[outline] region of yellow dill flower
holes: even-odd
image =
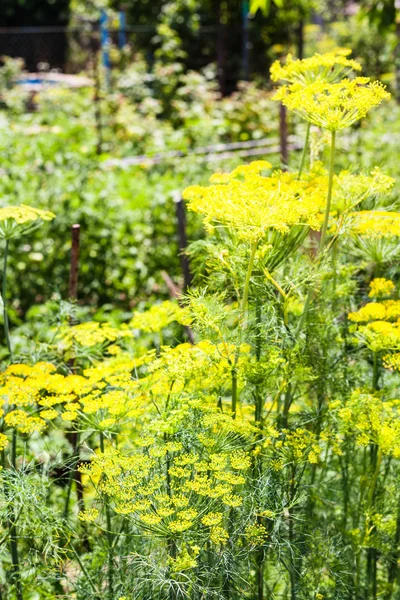
[[[89,347],[108,342],[113,342],[122,337],[132,337],[132,332],[125,328],[117,328],[112,326],[107,323],[91,322],[86,322],[81,324],[65,328],[61,331],[60,335],[66,346],[68,349],[75,342],[84,347]]]
[[[77,420],[78,417],[78,413],[73,411],[66,411],[61,414],[61,416],[62,420],[67,421],[72,421],[70,422]]]
[[[288,108],[312,124],[331,131],[336,131],[350,126],[361,118],[365,117],[370,110],[379,105],[382,101],[390,98],[390,94],[386,91],[384,86],[379,81],[371,82],[369,78],[358,77],[353,80],[344,80],[338,83],[329,83],[317,81],[306,86],[297,83],[287,86],[282,86],[279,91],[275,94],[274,99],[280,101]]]
[[[284,81],[288,83],[293,83],[298,82],[306,85],[317,80],[329,82],[334,82],[342,77],[346,77],[352,70],[357,71],[361,71],[361,66],[357,61],[347,58],[351,53],[351,49],[342,48],[338,48],[333,51],[322,55],[317,53],[312,57],[300,60],[293,59],[292,55],[288,53],[284,66],[277,60],[272,65],[270,71],[271,81]]]
[[[159,332],[173,322],[176,322],[182,325],[190,325],[191,323],[190,315],[188,310],[180,307],[177,302],[165,301],[159,304],[155,304],[147,311],[134,313],[133,317],[129,324],[131,328],[141,330],[145,332],[152,333]]]
[[[222,527],[218,525],[215,526],[210,529],[210,540],[215,544],[226,544],[229,538],[229,535],[227,531]]]
[[[350,220],[350,233],[360,235],[371,238],[389,237],[400,236],[400,212],[382,211],[374,210],[372,211],[361,211],[353,213]]]
[[[99,514],[99,513],[98,509],[94,508],[90,508],[83,511],[79,512],[78,517],[81,521],[86,522],[93,522],[98,518]]]
[[[30,434],[36,432],[41,432],[46,426],[46,422],[40,418],[35,416],[31,416],[23,410],[14,410],[9,412],[4,416],[4,420],[7,426],[16,428],[22,433]]]
[[[48,409],[50,410],[45,410],[40,412],[40,416],[42,419],[51,420],[55,419],[58,415],[58,411],[54,409]]]
[[[11,206],[0,208],[0,238],[8,240],[18,237],[34,229],[44,221],[51,221],[55,216],[52,212],[42,210],[22,204],[18,206]]]
[[[220,512],[211,512],[204,516],[201,520],[201,521],[204,525],[212,527],[213,526],[217,525],[222,522],[223,514]]]
[[[140,520],[147,525],[155,525],[160,523],[162,519],[161,517],[155,514],[151,513],[150,513],[145,514],[140,516]]]
[[[399,371],[400,371],[400,353],[398,352],[399,353],[389,354],[383,357],[383,364],[385,368],[394,370]]]
[[[176,519],[178,520],[171,521],[168,525],[169,530],[175,533],[181,533],[188,530],[189,529],[193,526],[193,522],[188,520],[180,519]]]
[[[196,557],[199,553],[196,547],[193,547],[192,550],[194,552],[194,556],[190,555],[187,549],[182,550],[179,554],[175,559],[171,558],[169,559],[171,564],[172,570],[175,573],[184,571],[198,567],[197,566],[197,562]]]
[[[385,319],[386,315],[386,310],[383,304],[376,302],[371,302],[360,308],[358,311],[350,313],[348,315],[349,320],[358,323]]]
[[[263,545],[268,537],[268,533],[266,527],[263,525],[258,523],[254,523],[247,526],[245,532],[245,536],[252,545],[257,546]]]
[[[238,470],[246,470],[250,468],[251,464],[251,458],[247,453],[242,450],[236,450],[231,453],[230,458],[230,463],[233,469]]]
[[[400,300],[386,300],[381,302],[370,302],[365,305],[355,312],[349,313],[348,319],[356,323],[391,320],[400,318]]]
[[[238,507],[242,505],[243,501],[243,500],[239,495],[235,494],[228,493],[222,497],[222,503],[226,505],[232,507]]]
[[[400,350],[400,323],[391,323],[387,321],[382,321],[378,320],[367,324],[368,325],[362,325],[357,328],[357,336],[362,340],[364,344],[374,352],[393,350]]]
[[[191,556],[187,550],[182,550],[176,558],[170,558],[169,560],[171,565],[171,569],[173,573],[180,573],[183,571],[187,571],[190,569],[195,569],[197,566],[197,562],[196,557],[198,553],[194,556]]]
[[[192,185],[183,192],[184,199],[188,200],[189,209],[203,215],[206,228],[211,232],[217,227],[227,227],[235,231],[241,240],[256,242],[262,239],[269,230],[273,229],[286,234],[294,225],[306,225],[316,229],[320,228],[319,210],[325,199],[318,187],[308,189],[305,183],[297,182],[278,172],[269,177],[265,177],[260,174],[260,164],[255,169],[251,164],[239,171],[237,169],[227,176],[226,182],[214,184],[206,187]]]
[[[2,433],[0,433],[0,451],[4,450],[7,446],[8,444],[8,440],[6,435]]]
[[[398,402],[394,401],[384,401],[379,397],[372,394],[366,394],[359,390],[355,390],[347,401],[343,402],[337,413],[339,420],[339,426],[341,434],[346,434],[352,431],[356,436],[356,443],[361,446],[365,447],[372,443],[378,445],[384,455],[391,455],[397,458],[400,456],[400,416]]]
[[[368,296],[374,298],[385,296],[389,296],[395,289],[395,285],[394,285],[393,281],[389,280],[385,278],[375,278],[369,283],[370,290]]]

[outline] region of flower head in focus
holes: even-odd
[[[289,83],[299,83],[307,85],[315,81],[323,81],[333,83],[343,77],[347,77],[351,71],[361,71],[361,66],[357,61],[347,58],[351,53],[351,49],[339,48],[331,52],[323,54],[316,53],[312,57],[300,60],[294,60],[291,54],[288,54],[284,66],[278,60],[273,63],[270,70],[271,80],[276,81],[280,80]]]
[[[390,95],[379,81],[371,82],[369,78],[363,77],[358,77],[352,80],[345,79],[337,83],[331,83],[324,81],[315,81],[305,86],[300,83],[282,86],[275,95],[274,99],[280,101],[289,109],[312,124],[331,131],[337,131],[350,126],[357,121],[366,116],[371,109],[377,106],[384,100],[390,99]]]
[[[324,200],[320,190],[316,187],[309,189],[306,183],[288,177],[279,171],[268,177],[262,176],[260,172],[270,168],[270,164],[263,161],[256,161],[248,165],[239,167],[230,173],[216,174],[210,178],[211,186],[191,186],[183,192],[184,199],[188,200],[189,209],[204,216],[204,224],[211,233],[217,227],[233,229],[239,239],[253,243],[262,239],[269,230],[275,230],[286,234],[294,225],[307,225],[316,230],[321,226],[317,215]]]
[[[18,237],[35,229],[44,221],[49,221],[56,217],[52,212],[39,209],[22,204],[18,206],[9,206],[0,208],[0,238],[8,240]]]

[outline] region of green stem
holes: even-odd
[[[236,367],[232,367],[231,374],[231,405],[232,417],[234,418],[236,417],[237,405],[238,396],[237,387],[237,372]]]
[[[10,338],[9,322],[7,308],[7,267],[9,248],[9,241],[6,239],[5,243],[3,263],[2,289],[3,309],[4,328],[5,338],[6,344],[10,355],[10,359],[12,362],[12,350]]]
[[[321,234],[318,253],[320,254],[324,248],[329,221],[333,187],[334,165],[335,150],[335,146],[336,132],[332,130],[331,135],[330,155],[329,164],[329,174],[328,191],[326,208],[325,213],[324,221],[322,229]]]
[[[306,135],[302,154],[301,161],[298,174],[298,179],[300,179],[304,168],[306,156],[307,154],[309,142],[311,123],[309,122],[308,121],[307,126]]]
[[[16,591],[16,596],[17,600],[23,600],[22,586],[21,581],[18,547],[18,534],[16,524],[16,519],[17,519],[15,510],[11,509],[8,521],[10,541],[10,551],[12,562],[12,579],[15,585]],[[14,428],[12,436],[11,453],[11,464],[14,470],[16,469],[17,432],[16,428]]]
[[[99,598],[97,589],[93,582],[92,578],[91,578],[78,553],[75,549],[71,543],[70,546],[80,567],[82,571],[86,577],[90,586],[95,594],[95,598],[97,599]]]
[[[379,373],[379,367],[378,356],[376,352],[373,352],[373,368],[372,383],[372,387],[373,391],[377,391],[379,388],[378,389]]]
[[[248,300],[249,291],[251,275],[253,269],[255,256],[257,248],[257,241],[251,245],[250,256],[246,276],[240,308],[242,320],[245,314]]]
[[[379,475],[380,468],[382,461],[383,455],[381,449],[379,448],[374,471],[373,476],[370,487],[368,499],[368,504],[371,509],[374,500],[377,483]]]
[[[107,502],[105,504],[106,515],[107,531],[108,559],[108,594],[109,600],[113,600],[114,598],[113,586],[114,572],[114,558],[113,537],[110,508]],[[100,431],[100,450],[104,455],[104,435],[102,431]]]
[[[250,255],[243,291],[243,295],[240,304],[239,326],[243,326],[248,300],[251,275],[252,274],[257,246],[257,240],[251,244]],[[231,371],[232,382],[231,395],[231,406],[233,419],[236,417],[238,395],[237,388],[237,366],[240,354],[240,344],[236,349],[234,360]]]

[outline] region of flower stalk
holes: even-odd
[[[5,243],[3,261],[2,293],[3,305],[3,315],[4,327],[5,339],[6,343],[9,353],[11,362],[12,362],[13,356],[11,343],[10,336],[9,321],[7,307],[7,269],[9,249],[9,240],[6,238]]]

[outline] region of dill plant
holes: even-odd
[[[183,192],[190,210],[203,216],[207,237],[191,246],[189,253],[198,267],[193,287],[179,303],[157,303],[121,324],[91,321],[53,328],[47,349],[55,359],[26,364],[15,359],[1,373],[3,486],[3,547],[10,547],[11,585],[0,588],[5,600],[31,598],[33,571],[37,576],[36,591],[44,597],[106,598],[120,600],[241,600],[245,599],[336,600],[395,600],[400,594],[400,497],[398,488],[400,441],[398,386],[400,365],[399,276],[396,260],[400,213],[384,208],[395,182],[376,167],[369,173],[334,169],[336,133],[363,117],[389,95],[381,85],[353,75],[361,67],[343,50],[272,67],[273,78],[286,82],[276,96],[313,126],[323,127],[332,134],[328,164],[308,160],[311,132],[308,127],[299,170],[281,172],[264,160],[213,175],[208,186],[192,186]],[[51,555],[51,570],[41,569],[28,544],[39,526],[37,514],[43,515],[43,536],[37,550]],[[194,329],[195,343],[182,342],[185,326]],[[72,431],[80,436],[76,453],[67,440]],[[57,450],[46,463],[42,456],[53,444]],[[16,571],[15,548],[20,554]]]

